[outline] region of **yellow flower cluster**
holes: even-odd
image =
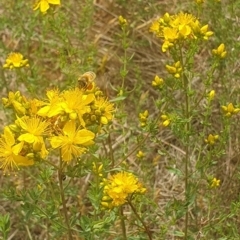
[[[146,109],[143,113],[139,113],[139,117],[140,125],[141,127],[145,127],[146,126],[149,115],[148,109],[147,111]]]
[[[128,25],[127,24],[127,20],[120,15],[118,18],[119,23],[121,27]]]
[[[152,85],[153,87],[158,89],[162,89],[163,83],[164,85],[164,80],[157,75],[156,75],[153,81],[152,80]]]
[[[169,126],[171,122],[171,119],[168,115],[164,114],[162,115],[161,116],[161,121],[162,119],[161,125],[165,127]]]
[[[128,197],[132,196],[132,195],[137,193],[144,194],[146,190],[138,180],[132,173],[126,172],[120,172],[110,176],[109,178],[104,180],[102,184],[103,184],[104,188],[103,191],[104,195],[102,199],[102,206],[106,207],[107,208],[111,208],[120,206],[124,204],[128,201]]]
[[[221,106],[221,107],[226,117],[231,117],[236,114],[240,111],[240,108],[235,108],[232,103],[230,103],[226,106],[222,105],[224,106]]]
[[[217,139],[218,140],[219,139],[219,135],[215,135],[209,134],[210,135],[206,138],[208,139],[203,140],[206,141],[204,142],[210,145],[214,145]]]
[[[213,178],[210,184],[211,189],[212,188],[216,188],[220,186],[220,180],[216,178]]]
[[[191,14],[181,12],[175,15],[170,15],[167,12],[163,17],[158,19],[153,22],[149,30],[154,33],[158,38],[163,38],[162,51],[165,52],[170,48],[177,45],[182,45],[184,41],[188,40],[191,41],[197,39],[202,39],[207,40],[214,33],[208,30],[208,25],[202,26],[196,17]]]
[[[215,90],[211,90],[207,95],[207,99],[210,103],[215,97]]]
[[[225,58],[227,54],[227,51],[225,51],[225,46],[223,43],[219,45],[218,48],[212,50],[213,55],[214,55],[220,58]]]
[[[46,91],[47,99],[43,101],[36,98],[32,99],[28,99],[22,95],[19,91],[15,92],[9,92],[8,98],[3,98],[2,101],[5,107],[10,107],[16,112],[16,119],[14,123],[4,128],[4,133],[0,139],[0,166],[5,171],[9,171],[20,166],[26,166],[34,164],[33,159],[46,159],[51,149],[60,149],[62,160],[68,162],[75,158],[77,158],[87,151],[88,146],[94,144],[95,133],[100,130],[103,125],[108,123],[113,117],[114,106],[105,98],[99,95],[99,90],[94,83],[91,91],[76,88],[60,92],[58,89]],[[88,128],[99,129],[94,132]]]
[[[28,59],[24,59],[22,54],[17,52],[13,52],[9,54],[4,65],[3,64],[3,68],[7,68],[11,69],[16,68],[20,68],[25,66],[28,67],[29,65],[28,63]]]
[[[182,67],[180,61],[178,61],[172,65],[166,65],[166,67],[167,71],[171,74],[176,78],[180,78],[182,70]]]

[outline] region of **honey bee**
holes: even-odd
[[[82,89],[86,91],[87,90],[91,90],[93,87],[93,81],[95,80],[96,76],[95,72],[89,71],[85,73],[78,78],[78,86],[81,90]]]

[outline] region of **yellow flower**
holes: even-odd
[[[43,137],[45,134],[47,136],[49,123],[48,123],[37,117],[27,118],[29,117],[21,117],[23,118],[18,118],[16,122],[22,130],[23,133],[18,137],[18,141],[23,141],[27,143],[32,144],[33,148],[34,151],[39,152],[41,157],[45,159],[48,154],[48,150],[47,152],[45,144]]]
[[[102,205],[109,208],[117,207],[122,205],[126,203],[127,201],[128,196],[129,196],[135,193],[144,193],[146,190],[138,180],[132,173],[124,172],[120,172],[113,175],[112,175],[102,183],[104,187],[103,191],[104,195],[102,199]]]
[[[82,126],[85,127],[85,122],[83,119],[83,115],[86,113],[90,113],[91,109],[89,105],[95,100],[94,94],[89,94],[87,95],[83,94],[83,91],[77,88],[74,89],[65,91],[61,94],[64,100],[61,104],[61,107],[63,111],[67,114],[70,120],[75,120],[78,118]]]
[[[166,39],[162,45],[162,52],[165,52],[171,47],[175,45],[167,40]]]
[[[100,123],[105,125],[107,124],[113,119],[114,105],[108,101],[108,100],[103,97],[98,97],[100,98],[96,98],[93,105],[91,106],[92,110],[92,121],[93,119],[93,118]]]
[[[140,158],[139,159],[144,157],[146,155],[141,151],[139,150],[136,156],[138,157],[136,158]]]
[[[38,9],[39,8],[41,9],[39,10],[43,13],[47,13],[45,12],[49,9],[50,5],[49,7],[50,4],[56,5],[60,5],[60,0],[38,0],[35,4],[35,5],[33,9],[34,11]]]
[[[152,24],[149,31],[155,33],[157,35],[158,34],[160,29],[159,30],[160,27],[159,20],[155,20]]]
[[[62,98],[58,89],[54,89],[52,90],[48,90],[46,94],[48,99],[47,102],[43,102],[42,104],[44,106],[38,110],[37,115],[44,117],[48,117],[50,118],[59,115],[64,114],[64,112],[61,106],[61,102],[63,101],[63,98]]]
[[[174,45],[176,41],[179,37],[179,33],[177,29],[168,27],[166,27],[163,29],[163,33],[164,41],[162,47],[162,52],[166,52],[170,47],[174,46]]]
[[[165,127],[169,126],[169,125],[171,122],[170,116],[169,118],[168,116],[164,114],[165,115],[161,115],[161,119],[163,120],[161,124],[161,125]]]
[[[4,172],[13,171],[11,170],[18,169],[18,166],[29,166],[34,164],[33,160],[21,155],[21,152],[23,148],[24,142],[16,143],[14,136],[9,127],[5,127],[4,129],[4,133],[0,139],[0,168],[2,168]]]
[[[88,146],[94,144],[93,140],[95,136],[95,134],[89,130],[83,129],[80,130],[76,129],[76,124],[74,120],[69,120],[65,125],[63,129],[63,134],[56,136],[52,137],[50,141],[52,147],[55,148],[60,148],[61,150],[62,159],[65,161],[69,162],[71,160],[75,157],[80,157],[86,150],[87,149],[83,146]]]
[[[142,113],[139,113],[139,119],[141,127],[147,126],[146,125],[149,114],[148,110],[146,110]]]
[[[7,60],[6,58],[6,62],[3,66],[3,68],[11,68],[9,69],[24,67],[24,66],[28,67],[29,66],[28,61],[27,59],[23,59],[23,55],[19,53],[15,52],[13,52],[9,54]]]
[[[200,32],[203,37],[204,40],[208,40],[209,37],[213,35],[213,32],[212,31],[208,31],[208,25],[204,25],[201,29],[200,27]]]
[[[126,26],[127,24],[127,20],[121,16],[119,16],[118,21],[119,19],[119,24],[122,26]]]
[[[173,15],[173,19],[170,25],[177,29],[179,33],[179,37],[184,39],[190,36],[191,35],[193,30],[192,31],[191,23],[195,21],[196,19],[196,17],[191,14],[180,12],[180,13],[174,16]]]
[[[208,30],[208,25],[201,26],[199,22],[196,17],[191,14],[181,12],[175,15],[170,15],[166,13],[163,18],[159,18],[158,20],[154,20],[150,28],[150,32],[152,32],[159,38],[163,38],[164,41],[162,47],[162,51],[165,52],[171,47],[177,44],[181,44],[182,46],[182,41],[185,40],[192,41],[198,38],[206,40],[214,33]],[[195,0],[199,2],[200,0]]]
[[[140,121],[146,121],[149,115],[148,109],[147,111],[146,109],[143,113],[139,113],[139,117]]]
[[[227,54],[227,52],[225,50],[225,46],[223,43],[219,45],[217,49],[213,49],[212,51],[213,55],[215,55],[219,57],[220,58],[225,58]]]
[[[173,66],[169,65],[166,65],[166,68],[169,73],[173,75],[174,75],[175,78],[180,78],[182,70],[182,67],[180,61],[179,61],[175,63],[174,64]]]
[[[226,106],[221,106],[223,111],[224,111],[226,117],[231,117],[233,115],[237,114],[240,110],[240,108],[234,108],[233,104],[231,103],[230,103]]]
[[[207,98],[209,102],[213,100],[215,96],[215,90],[212,90],[208,93]]]
[[[164,85],[164,80],[158,76],[156,75],[153,81],[152,82],[152,86],[155,88],[160,88],[161,90],[163,83]]]
[[[26,109],[27,101],[25,97],[21,95],[19,91],[15,92],[15,93],[10,91],[8,94],[8,98],[2,98],[3,105],[6,107],[14,106],[13,107],[14,109],[18,115],[25,115],[26,113]]]
[[[64,116],[69,120],[75,120],[78,118],[82,126],[85,127],[85,122],[83,119],[83,115],[86,113],[90,113],[91,110],[90,105],[95,99],[94,94],[89,94],[85,95],[83,91],[78,88],[73,89],[64,91],[61,93],[57,90],[53,90],[47,91],[47,94],[48,100],[44,105],[37,113],[39,116],[52,118],[53,117],[60,116],[58,115]]]
[[[159,22],[164,25],[169,25],[172,19],[172,17],[168,14],[170,13],[165,13],[162,19],[161,17],[159,20]]]
[[[219,180],[215,178],[213,178],[211,182],[211,183],[210,187],[213,188],[219,187],[220,185],[220,180]]]
[[[179,37],[179,33],[178,29],[174,28],[166,27],[163,29],[163,33],[164,39],[170,42],[175,42]]]
[[[209,134],[208,138],[206,139],[205,140],[206,143],[210,145],[214,145],[216,140],[220,139],[219,138],[219,135],[215,135]]]

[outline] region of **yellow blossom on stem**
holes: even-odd
[[[114,107],[114,105],[107,100],[107,99],[103,97],[98,97],[100,98],[96,98],[92,106],[91,105],[92,110],[91,114],[94,115],[96,120],[100,123],[105,125],[109,123],[109,121],[111,121],[113,117]]]
[[[17,169],[18,169],[18,166],[29,166],[34,164],[33,160],[21,155],[21,152],[23,148],[25,142],[21,142],[17,143],[16,142],[14,135],[11,131],[9,127],[4,127],[4,132],[0,139],[0,168],[2,168],[4,172],[14,171],[12,170]]]
[[[86,95],[80,89],[76,88],[71,90],[67,90],[62,93],[63,101],[60,105],[63,110],[68,116],[70,120],[75,120],[78,118],[82,126],[85,127],[85,122],[83,119],[83,115],[86,113],[90,113],[91,109],[89,105],[95,100],[94,94],[90,94]]]
[[[26,114],[27,102],[26,98],[24,96],[23,97],[19,91],[15,92],[15,93],[10,91],[8,94],[8,98],[2,98],[2,100],[4,107],[9,107],[13,106],[14,109],[18,115],[24,115]]]
[[[171,122],[170,116],[169,118],[168,116],[164,114],[162,115],[161,116],[162,121],[161,125],[165,127],[169,126],[169,125]]]
[[[155,20],[152,24],[149,30],[151,32],[155,33],[157,35],[158,34],[160,29],[159,30],[160,27],[159,20]]]
[[[126,26],[127,24],[127,20],[120,15],[118,18],[118,19],[120,26]]]
[[[171,24],[172,27],[178,30],[180,40],[181,39],[185,39],[191,37],[192,33],[193,35],[193,30],[190,24],[196,20],[196,17],[191,14],[181,12],[173,16]]]
[[[212,31],[208,31],[208,25],[209,24],[205,25],[204,26],[200,28],[200,32],[203,37],[204,40],[208,40],[211,35],[212,37],[213,33]]]
[[[80,122],[83,127],[85,126],[85,122],[83,119],[83,115],[86,113],[90,113],[91,111],[90,105],[95,99],[94,94],[84,94],[84,93],[81,89],[77,88],[73,89],[72,89],[61,92],[61,93],[57,90],[53,90],[47,91],[47,95],[48,99],[43,105],[44,105],[37,113],[39,116],[53,118],[51,117],[60,116],[58,115],[64,116],[69,120],[74,120],[79,119]]]
[[[211,188],[215,188],[220,186],[220,180],[216,179],[218,178],[213,178],[210,185]]]
[[[209,134],[208,138],[204,140],[207,144],[212,145],[214,145],[217,139],[218,140],[219,139],[219,135],[215,135]]]
[[[144,152],[143,152],[140,150],[139,150],[136,156],[138,156],[136,157],[140,159],[143,158],[145,156]]]
[[[227,54],[227,52],[225,50],[225,46],[223,43],[219,45],[217,49],[213,49],[212,51],[213,55],[214,55],[220,58],[225,58]]]
[[[169,25],[171,21],[171,15],[170,17],[169,13],[165,13],[162,19],[161,17],[159,20],[159,22],[165,25]]]
[[[146,110],[142,113],[139,113],[139,119],[141,127],[147,126],[146,125],[149,114],[148,110]]]
[[[226,106],[222,105],[224,106],[221,106],[221,107],[226,117],[231,117],[233,115],[237,114],[240,110],[240,108],[235,108],[232,103],[230,103]]]
[[[213,100],[215,96],[215,90],[211,90],[207,95],[207,98],[209,102]]]
[[[41,9],[39,10],[43,13],[46,13],[49,8],[50,8],[50,4],[55,5],[60,5],[60,0],[37,0],[37,2],[35,4],[33,9],[34,11],[38,9],[39,8]]]
[[[84,147],[94,144],[93,140],[95,136],[96,135],[92,132],[88,130],[84,129],[76,129],[76,122],[73,120],[71,120],[67,122],[63,128],[63,133],[58,136],[55,136],[50,139],[51,146],[54,148],[60,148],[61,150],[61,154],[63,161],[67,161],[68,162],[74,158],[80,157],[87,149]]]
[[[174,63],[174,65],[170,66],[172,65],[166,65],[166,67],[167,71],[171,74],[176,78],[180,78],[182,70],[182,67],[180,61],[176,61],[178,62]]]
[[[27,67],[29,66],[28,61],[28,59],[23,59],[23,55],[21,53],[15,52],[13,52],[9,54],[6,60],[6,62],[3,66],[3,68],[10,68],[8,69],[18,68],[26,66]]]
[[[64,110],[62,109],[61,104],[63,102],[63,98],[60,94],[59,90],[58,89],[54,89],[52,90],[48,90],[46,93],[48,99],[47,101],[42,103],[42,107],[38,110],[37,115],[41,116],[42,117],[48,117],[50,118],[58,115],[62,115],[64,114]]]
[[[161,89],[164,83],[164,80],[158,76],[156,75],[153,81],[152,80],[152,85],[154,88],[158,88]]]
[[[165,39],[166,40],[171,41],[169,42],[173,42],[179,38],[179,31],[175,28],[165,27],[163,30],[163,36]]]
[[[165,40],[162,46],[162,52],[165,52],[171,47],[175,45],[171,42],[167,40]]]
[[[120,172],[110,176],[109,178],[104,180],[102,184],[104,186],[103,193],[104,195],[102,199],[102,204],[104,207],[111,208],[120,206],[126,203],[127,202],[127,198],[133,194],[137,193],[144,194],[146,190],[138,180],[139,179],[132,174],[133,173],[125,172]]]
[[[197,39],[204,39],[206,40],[214,33],[208,30],[208,25],[202,26],[195,16],[191,14],[181,12],[175,15],[170,15],[166,13],[163,18],[161,18],[154,20],[150,28],[150,32],[152,32],[159,38],[163,38],[162,51],[166,52],[169,48],[182,43],[184,41],[193,41]],[[203,2],[203,0],[198,0],[198,3]]]
[[[21,135],[18,138],[19,141],[25,142],[31,144],[32,144],[33,150],[37,152],[40,152],[40,156],[45,159],[48,154],[48,150],[47,152],[45,144],[43,137],[48,134],[48,129],[49,123],[37,117],[27,118],[29,117],[21,117],[23,118],[18,118],[16,122],[18,124],[22,131]]]

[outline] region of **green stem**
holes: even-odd
[[[149,240],[152,240],[152,234],[148,227],[142,219],[137,212],[135,208],[131,202],[132,201],[128,200],[128,203],[133,211],[137,218],[142,224],[144,228],[146,233],[148,236]]]
[[[109,134],[111,134],[109,130],[108,138],[109,148],[109,156],[111,161],[111,165],[113,169],[115,164],[114,156],[113,152],[112,145],[111,135]]]
[[[187,240],[188,236],[188,223],[189,219],[188,208],[188,173],[189,155],[189,136],[190,128],[189,113],[190,111],[188,91],[188,80],[184,74],[184,78],[185,98],[185,119],[187,119],[187,121],[185,125],[186,136],[186,140],[185,153],[186,151],[185,160],[185,199],[187,203],[186,205],[185,224],[185,231],[184,229],[185,235],[185,240]]]
[[[128,49],[127,40],[127,35],[126,26],[123,26],[122,30],[123,32],[122,36],[123,36],[122,42],[122,46],[124,51],[123,66],[123,70],[121,74],[122,78],[122,84],[121,88],[123,91],[125,84],[125,80],[127,73],[127,47]]]
[[[185,172],[185,194],[186,208],[185,221],[184,226],[185,224],[184,231],[184,235],[185,235],[184,239],[187,240],[188,238],[188,225],[189,219],[188,208],[189,182],[188,182],[190,154],[190,146],[189,148],[190,142],[190,136],[189,138],[190,128],[191,124],[189,120],[190,118],[190,101],[189,92],[190,88],[189,81],[187,77],[184,72],[184,64],[183,55],[181,49],[182,51],[181,45],[180,48],[180,52],[182,69],[182,76],[183,90],[185,95],[184,112],[183,114],[186,121],[185,126],[185,131],[186,137],[184,141],[185,151],[186,155],[185,156],[184,162]]]
[[[67,211],[66,202],[64,193],[63,184],[63,175],[64,175],[62,171],[63,169],[63,165],[61,150],[60,151],[60,160],[58,172],[58,177],[60,192],[62,203],[64,215],[65,221],[67,228],[68,234],[68,238],[69,240],[73,240],[72,234],[69,222]]]
[[[127,240],[126,228],[124,218],[123,208],[124,207],[120,206],[119,211],[121,221],[121,225],[123,237],[123,240]]]

